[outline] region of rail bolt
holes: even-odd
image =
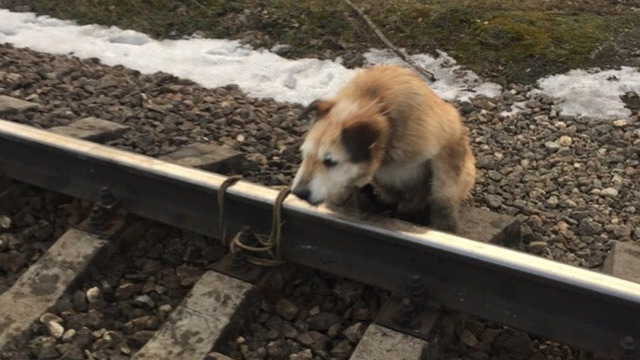
[[[409,286],[409,297],[411,301],[412,301],[414,305],[418,305],[423,303],[426,297],[426,291],[422,282],[418,275],[412,275],[410,279]]]
[[[94,205],[91,210],[90,215],[90,221],[91,227],[98,230],[102,230],[104,228],[106,220],[104,210],[103,208],[97,205]]]
[[[636,346],[635,341],[632,336],[626,336],[620,341],[620,345],[623,351],[622,354],[622,359],[625,360],[636,360],[637,358]]]
[[[116,201],[115,197],[108,187],[104,186],[100,189],[99,193],[99,197],[100,195],[101,202],[104,206],[108,206],[114,204]]]
[[[398,309],[396,313],[392,318],[392,321],[398,325],[405,326],[410,326],[414,316],[414,308],[409,298],[403,298]]]

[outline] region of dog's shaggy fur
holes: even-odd
[[[371,183],[381,203],[394,204],[400,217],[416,213],[429,212],[430,226],[443,231],[456,232],[460,205],[470,194],[476,177],[475,159],[470,146],[466,128],[462,123],[458,111],[450,104],[438,97],[414,71],[399,66],[379,65],[360,71],[333,99],[313,101],[299,117],[307,117],[313,110],[319,116],[305,138],[301,149],[303,160],[293,182],[293,193],[313,204],[324,202],[340,204],[356,189]]]

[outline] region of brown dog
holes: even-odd
[[[324,202],[338,204],[343,202],[358,188],[371,184],[382,203],[397,205],[396,211],[401,217],[427,211],[430,216],[430,225],[439,230],[457,232],[458,213],[462,201],[468,197],[475,182],[475,159],[470,146],[466,127],[462,124],[458,111],[450,104],[438,97],[414,71],[399,66],[379,65],[360,71],[332,100],[316,100],[303,111],[299,118],[305,117],[314,110],[319,116],[308,133],[301,147],[303,160],[293,182],[293,193],[313,204]]]

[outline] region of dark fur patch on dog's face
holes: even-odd
[[[334,204],[343,203],[355,187],[361,187],[371,182],[376,171],[380,165],[384,155],[384,143],[388,123],[376,102],[356,99],[335,101],[328,111],[310,129],[300,149],[303,159],[302,163],[296,174],[292,186],[299,194],[304,194],[308,201],[312,203],[328,202]]]
[[[350,157],[351,162],[358,163],[371,160],[372,148],[381,135],[380,129],[376,128],[374,124],[367,122],[360,121],[349,125],[342,130],[341,139],[343,145]]]

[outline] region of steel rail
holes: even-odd
[[[291,195],[283,205],[282,255],[286,260],[394,291],[400,290],[412,275],[417,274],[427,286],[429,300],[451,309],[476,315],[482,318],[591,351],[609,353],[625,335],[640,339],[640,285],[592,271],[563,264],[527,254],[388,219],[311,206]],[[0,171],[10,177],[44,188],[92,201],[99,200],[99,188],[107,185],[127,210],[145,217],[215,238],[219,230],[216,194],[225,176],[184,167],[98,144],[62,136],[0,119]],[[241,181],[227,190],[227,216],[229,234],[247,225],[268,234],[272,207],[278,193],[275,189]]]

